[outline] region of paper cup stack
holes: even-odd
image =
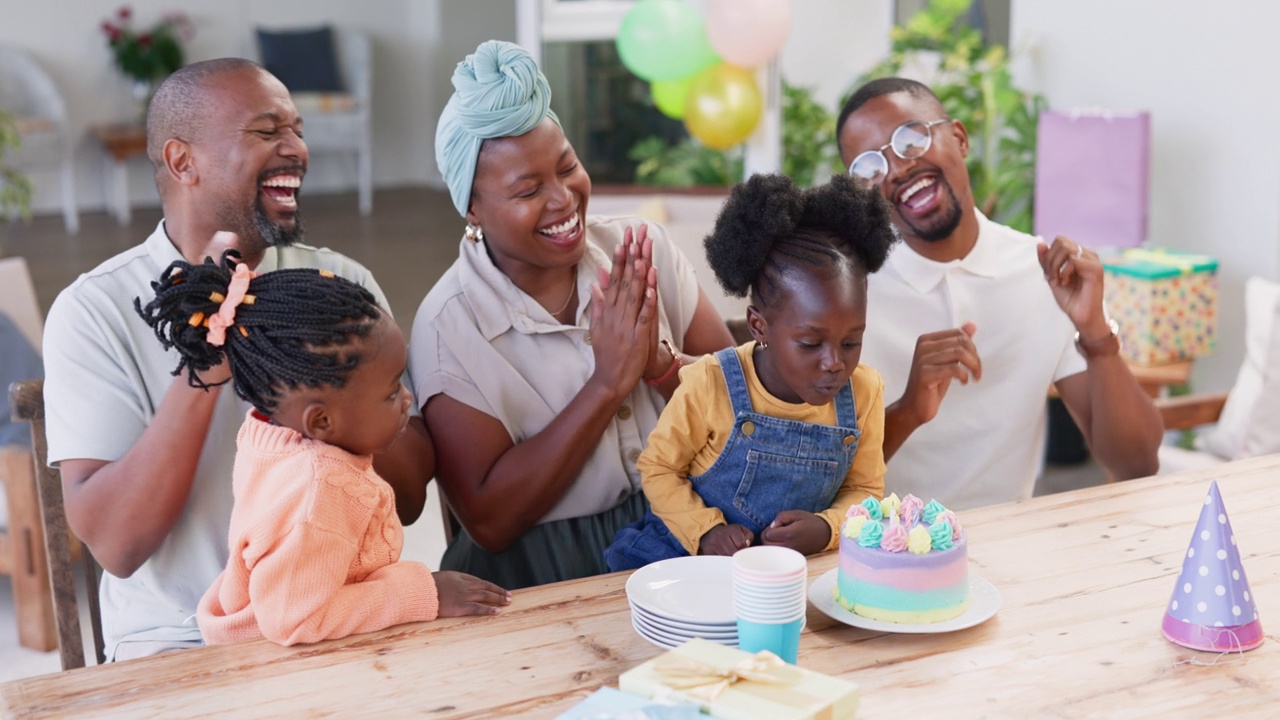
[[[802,554],[788,548],[773,546],[757,546],[740,550],[732,556],[733,595],[738,634],[738,644],[741,649],[750,652],[769,650],[788,662],[795,664],[798,651],[800,631],[804,624],[806,610],[807,562]]]

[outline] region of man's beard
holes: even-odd
[[[961,207],[952,189],[945,179],[940,177],[937,184],[940,194],[945,193],[944,200],[950,199],[950,208],[944,215],[925,226],[919,226],[906,219],[901,213],[897,214],[902,223],[916,238],[928,243],[935,243],[946,239],[956,230],[963,216]]]
[[[295,209],[293,215],[294,222],[292,228],[287,228],[273,222],[268,218],[260,195],[255,202],[253,214],[250,219],[253,226],[268,247],[287,247],[301,241],[305,234],[305,226],[299,209]]]

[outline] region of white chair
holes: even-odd
[[[350,151],[355,153],[360,214],[371,214],[373,185],[372,170],[372,89],[373,59],[370,39],[365,33],[353,29],[334,27],[333,32],[337,64],[346,92],[290,92],[304,122],[305,140],[310,151]]]
[[[1280,285],[1254,276],[1246,281],[1245,291],[1246,341],[1245,356],[1235,384],[1227,394],[1195,395],[1158,401],[1167,430],[1189,429],[1211,424],[1197,435],[1195,450],[1190,450],[1166,445],[1159,448],[1161,474],[1212,466],[1239,459],[1280,452]]]
[[[75,174],[71,142],[65,104],[57,87],[42,67],[27,53],[9,46],[0,46],[0,106],[17,118],[21,147],[5,160],[10,164],[24,170],[60,169],[63,214],[67,232],[73,234],[78,232],[79,225],[75,194]]]

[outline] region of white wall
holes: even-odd
[[[1200,0],[1075,0],[1069,3],[1013,0],[1011,44],[1031,43],[1039,48],[1020,75],[1028,87],[1042,91],[1055,109],[1087,106],[1150,110],[1152,120],[1149,240],[1156,244],[1215,255],[1220,261],[1219,344],[1217,354],[1196,362],[1194,389],[1206,391],[1229,389],[1243,355],[1243,280],[1250,275],[1280,278],[1280,133],[1275,132],[1280,103],[1274,80],[1280,49],[1273,32],[1280,23],[1280,3],[1258,0],[1207,3]]]
[[[165,13],[180,7],[190,14],[197,35],[186,47],[188,61],[252,53],[254,27],[313,27],[324,23],[359,28],[374,39],[374,181],[377,186],[440,183],[432,149],[436,120],[452,89],[449,81],[454,65],[482,39],[514,37],[514,0],[366,0],[358,4],[339,0],[277,0],[267,3],[244,0],[133,0],[135,27],[147,27]],[[104,208],[102,152],[87,132],[90,125],[135,119],[138,109],[124,77],[116,70],[99,24],[114,13],[118,3],[89,0],[5,0],[0,32],[0,43],[23,48],[47,69],[64,94],[76,141],[77,197],[83,212]],[[354,187],[354,160],[348,156],[313,153],[307,185],[312,192]],[[136,206],[159,205],[150,168],[144,157],[130,162],[130,196]],[[40,172],[31,177],[36,185],[35,212],[57,212],[60,199],[56,172]]]
[[[780,58],[781,73],[791,84],[816,88],[816,100],[838,112],[837,104],[852,87],[857,78],[887,54],[889,49],[889,36],[893,15],[893,0],[793,0],[791,4],[793,16],[792,30]]]

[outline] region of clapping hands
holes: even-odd
[[[610,272],[599,270],[598,280],[592,287],[592,303],[590,315],[591,341],[596,363],[594,378],[619,395],[628,395],[652,363],[658,346],[657,295],[657,273],[652,264],[652,243],[647,234],[647,226],[642,225],[635,231],[627,227],[623,241],[615,250]]]

